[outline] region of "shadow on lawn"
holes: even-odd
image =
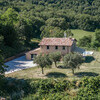
[[[89,63],[93,61],[94,60],[96,59],[92,56],[86,56],[85,59],[85,63]]]
[[[59,72],[51,72],[46,75],[46,76],[50,78],[52,77],[57,78],[59,78],[64,77],[62,78],[66,77],[67,77],[66,74]]]
[[[67,67],[60,65],[56,68],[63,69],[70,69],[70,67]]]
[[[76,75],[78,77],[90,76],[94,76],[93,77],[100,75],[99,74],[92,72],[80,72],[73,74]]]

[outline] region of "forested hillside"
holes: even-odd
[[[30,49],[31,47],[31,49],[36,46],[36,43],[32,42],[32,38],[36,38],[40,39],[45,36],[47,37],[51,36],[59,37],[63,37],[64,31],[68,31],[68,29],[80,29],[88,31],[95,31],[95,29],[100,29],[100,0],[0,0],[0,47],[1,51],[5,58],[16,54],[29,48]]]

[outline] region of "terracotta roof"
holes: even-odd
[[[74,40],[76,39],[73,38],[43,38],[39,45],[49,45],[62,46],[71,46],[72,45]]]
[[[26,55],[27,53],[34,54],[39,54],[41,50],[40,48],[37,48],[33,50],[27,52]]]

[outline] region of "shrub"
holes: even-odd
[[[58,93],[49,94],[46,99],[47,100],[67,100],[68,98],[68,94],[66,93],[56,92]]]
[[[34,88],[32,87],[36,88],[34,89],[38,91],[35,92],[38,92],[39,95],[43,94],[41,95],[46,94],[58,92],[62,92],[66,90],[70,89],[71,85],[70,81],[66,80],[61,79],[63,80],[56,79],[58,80],[51,79],[48,79],[44,80],[40,80],[36,82],[32,82],[31,85],[32,89]],[[33,86],[36,86],[37,87],[35,87]],[[36,85],[36,84],[37,84],[38,85]]]
[[[77,94],[79,98],[85,97],[84,98],[84,100],[93,100],[92,97],[93,97],[99,93],[100,93],[100,76],[96,77],[89,77],[91,78],[86,77],[82,79],[82,86],[79,90],[78,94]],[[89,99],[90,98],[92,99]]]
[[[79,43],[79,46],[87,47],[91,47],[92,37],[90,36],[84,36],[84,37],[80,39],[78,45]]]

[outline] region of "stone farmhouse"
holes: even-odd
[[[60,53],[61,51],[62,55],[64,55],[71,52],[75,52],[74,51],[76,47],[76,39],[72,38],[43,38],[41,42],[39,44],[40,48],[38,48],[34,50],[32,50],[26,53],[26,59],[29,60],[33,59],[34,57],[35,56],[41,53],[44,54],[46,54],[59,51]]]

